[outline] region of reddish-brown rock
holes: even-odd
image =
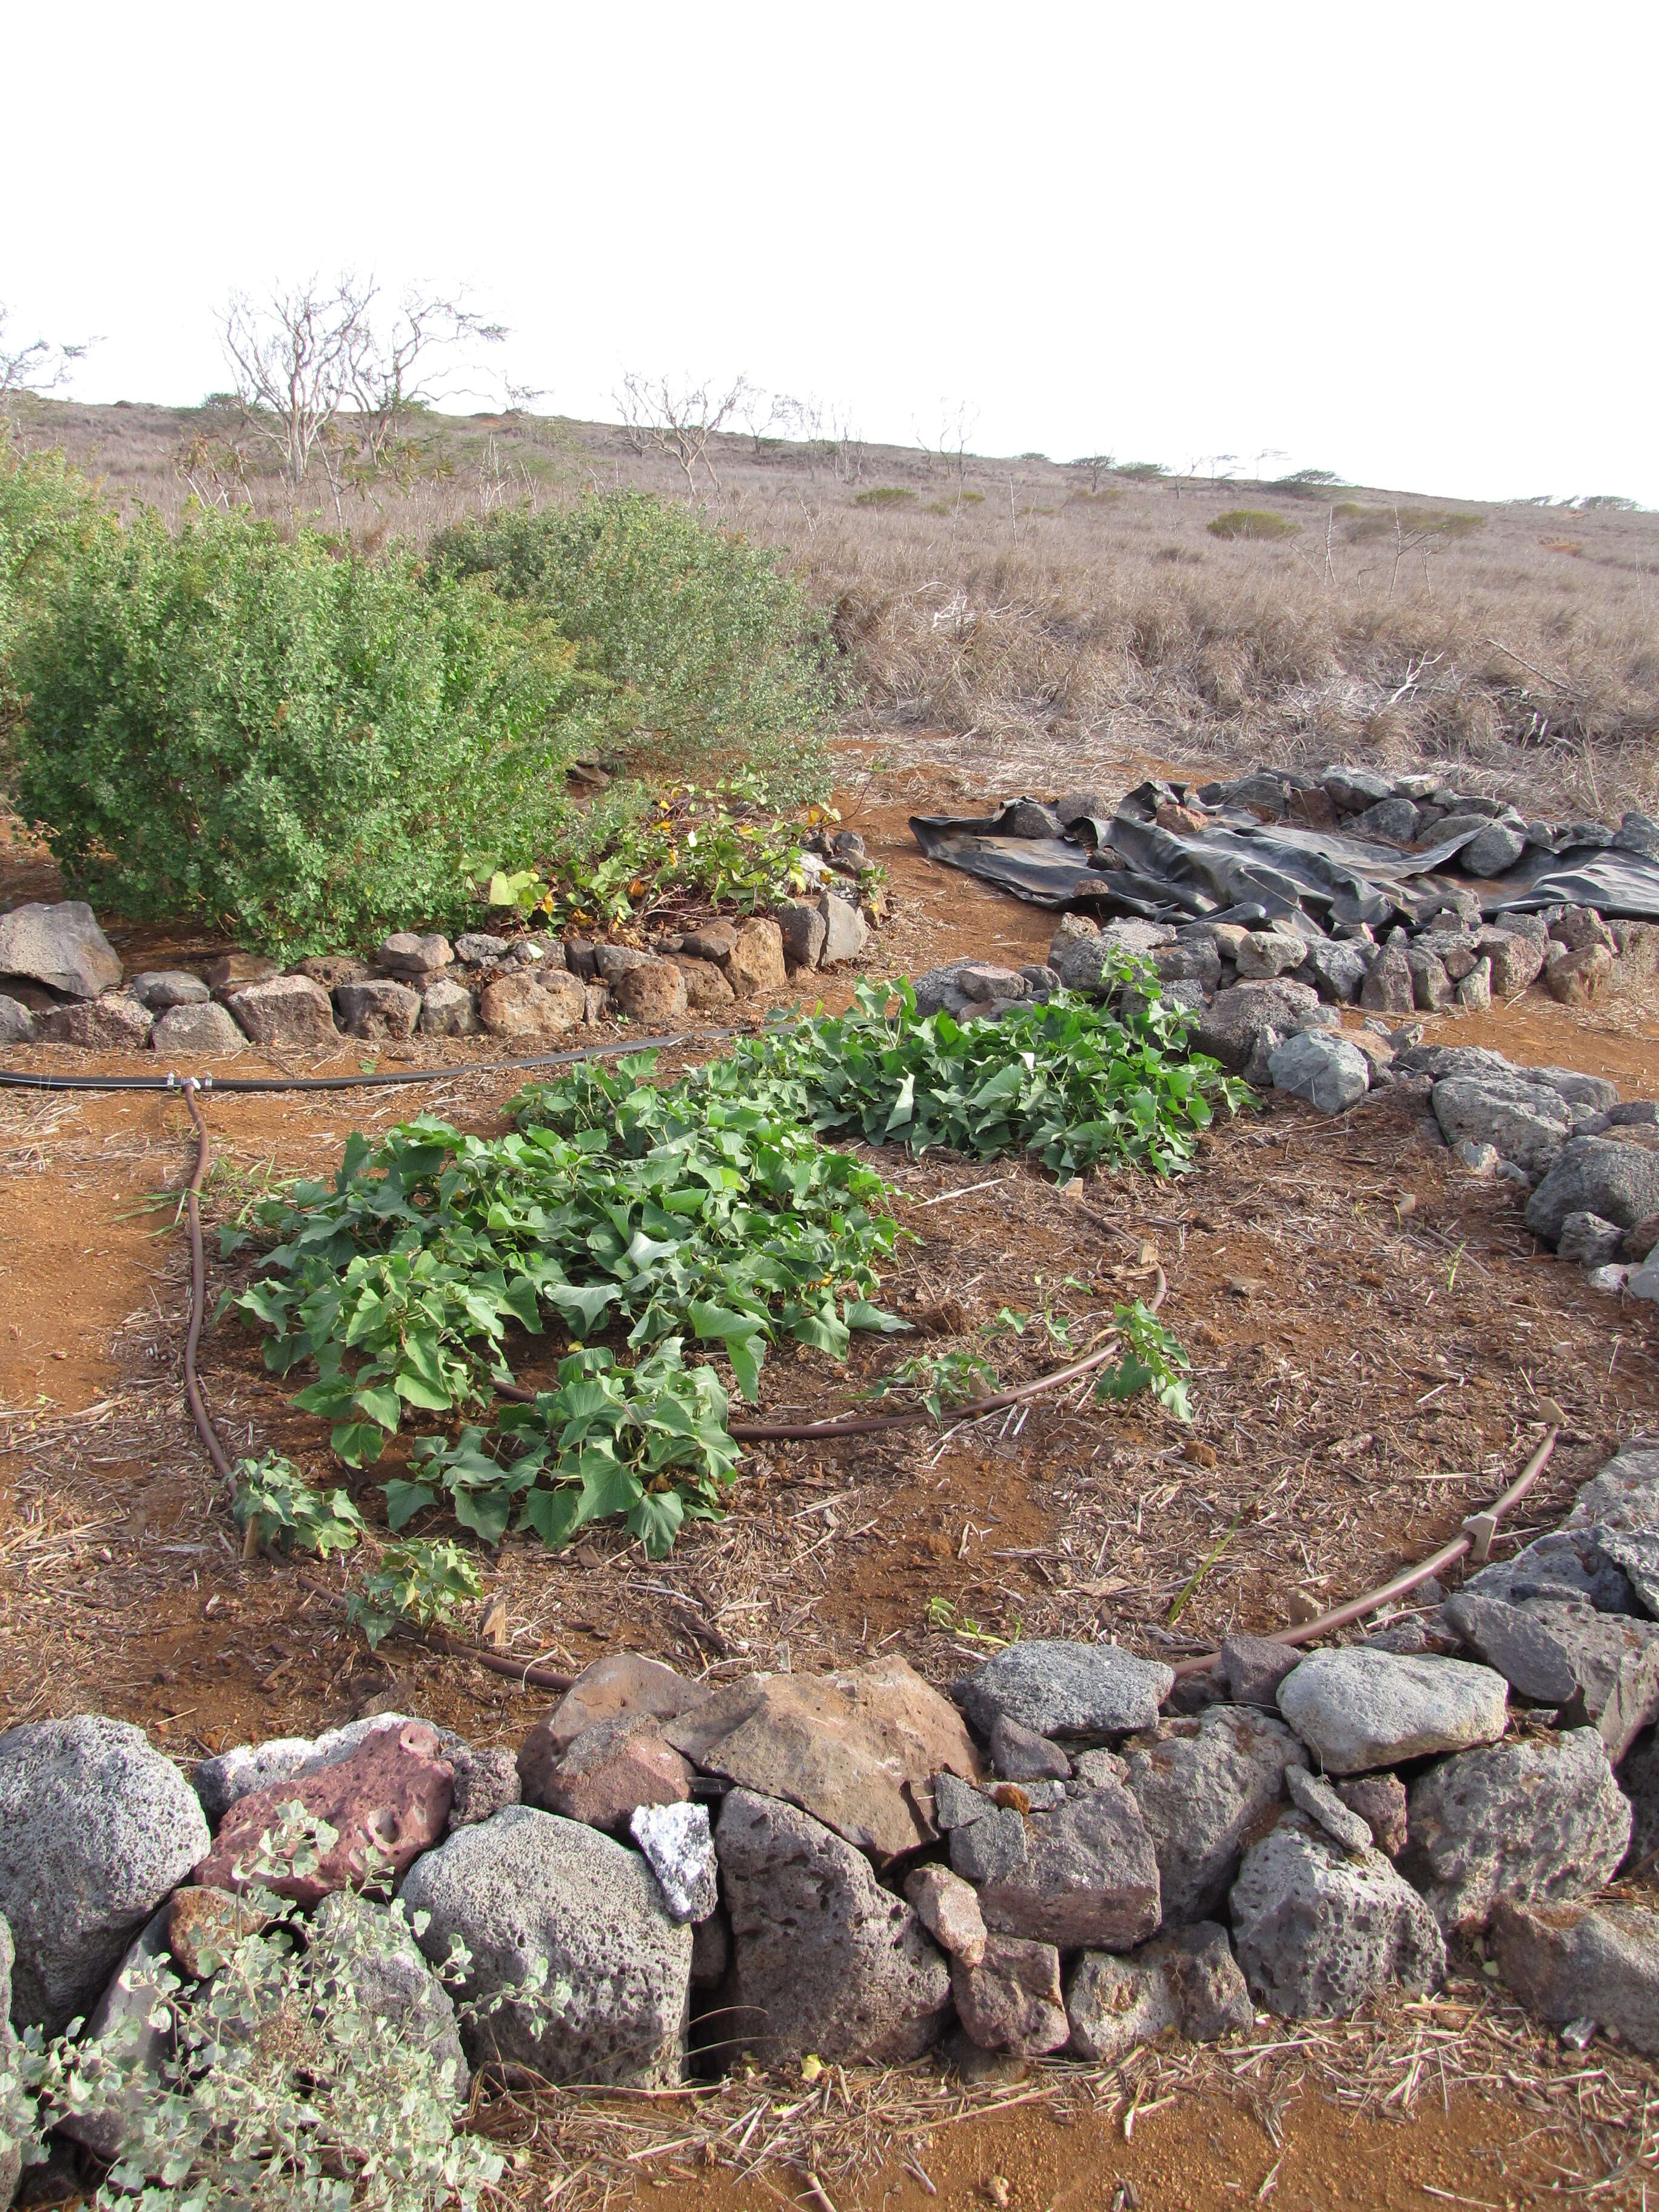
[[[735,995],[721,968],[712,962],[682,954],[674,959],[684,978],[686,1000],[690,1007],[700,1010],[732,1004]]]
[[[234,1890],[255,1883],[306,1905],[337,1889],[360,1886],[370,1873],[366,1862],[371,1849],[381,1863],[376,1871],[397,1880],[421,1852],[444,1839],[453,1791],[453,1766],[438,1754],[439,1736],[423,1723],[412,1722],[374,1732],[350,1755],[312,1773],[244,1796],[230,1807],[210,1853],[194,1870],[197,1883]],[[296,1802],[310,1815],[338,1832],[311,1870],[273,1876],[253,1871],[263,1833],[280,1828],[286,1807]]]
[[[901,1659],[874,1661],[841,1674],[819,1677],[789,1674],[758,1675],[720,1690],[695,1713],[665,1724],[667,1740],[702,1769],[801,1808],[857,1847],[884,1859],[934,1840],[932,1778],[943,1771],[975,1781],[983,1778],[983,1763],[957,1709]]]
[[[526,968],[511,970],[487,984],[481,994],[479,1012],[480,1025],[491,1035],[533,1042],[559,1036],[585,1019],[585,995],[580,981],[561,968],[543,972]]]
[[[655,1024],[675,1022],[683,1018],[688,1007],[688,986],[681,968],[672,960],[651,959],[624,969],[611,979],[610,985],[614,1009],[635,1021]]]
[[[1398,1857],[1408,1841],[1408,1802],[1406,1788],[1397,1775],[1388,1771],[1338,1782],[1334,1785],[1340,1801],[1369,1824],[1376,1846],[1391,1858]]]
[[[1599,996],[1612,971],[1613,957],[1602,944],[1590,943],[1549,960],[1544,977],[1551,994],[1558,1000],[1571,1005],[1589,1005]]]
[[[915,1869],[907,1877],[903,1893],[926,1929],[948,1954],[975,1966],[984,1959],[988,1937],[974,1886],[939,1863],[928,1863]]]
[[[777,922],[769,918],[756,916],[744,921],[736,930],[733,945],[724,963],[726,978],[735,996],[744,997],[783,989],[787,982],[782,936]]]
[[[639,1714],[667,1722],[708,1703],[709,1692],[664,1664],[627,1650],[606,1656],[584,1669],[556,1706],[531,1730],[518,1757],[521,1780],[528,1771],[550,1771],[579,1735],[599,1722]]]
[[[201,1980],[218,1969],[247,1936],[258,1933],[268,1924],[266,1917],[231,1890],[191,1884],[175,1891],[168,1911],[167,1948],[183,1975]]]
[[[278,972],[274,963],[266,956],[240,951],[220,955],[210,961],[204,970],[204,979],[210,991],[216,994],[232,992],[249,984],[273,979]]]
[[[530,1773],[520,1773],[526,1802],[598,1828],[620,1831],[639,1807],[684,1802],[690,1797],[692,1771],[688,1761],[668,1744],[657,1719],[638,1713],[594,1723],[579,1735],[554,1764],[533,1765]]]

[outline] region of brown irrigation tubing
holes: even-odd
[[[1264,1640],[1290,1646],[1303,1645],[1368,1615],[1392,1600],[1402,1596],[1467,1554],[1473,1547],[1474,1536],[1467,1530],[1420,1563],[1371,1591],[1310,1621],[1272,1632]],[[1486,1510],[1491,1522],[1495,1522],[1528,1492],[1551,1457],[1560,1431],[1553,1426],[1516,1481]],[[1177,1663],[1174,1670],[1178,1677],[1212,1669],[1218,1654],[1194,1656]]]

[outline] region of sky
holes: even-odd
[[[346,270],[468,296],[512,335],[459,388],[461,406],[494,404],[507,377],[550,413],[612,420],[625,372],[814,395],[874,441],[934,443],[963,410],[981,453],[1093,454],[1266,475],[1314,465],[1367,484],[1481,499],[1617,493],[1659,507],[1652,366],[1659,337],[1650,116],[1659,13],[1627,5],[1398,0],[1385,9],[1319,5],[930,4],[599,8],[299,5],[286,13],[97,0],[72,12],[8,7],[1,51],[13,88],[1,149],[0,301],[11,311],[7,339],[99,337],[70,386],[76,398],[191,403],[228,382],[215,318],[228,295]]]

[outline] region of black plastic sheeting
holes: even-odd
[[[924,854],[1042,908],[1133,915],[1170,924],[1197,919],[1246,923],[1300,913],[1321,927],[1363,921],[1376,928],[1433,911],[1451,890],[1474,890],[1486,915],[1565,904],[1590,906],[1608,917],[1659,920],[1659,860],[1619,849],[1584,845],[1554,852],[1530,846],[1500,880],[1476,882],[1456,869],[1457,857],[1487,823],[1420,852],[1283,821],[1264,822],[1241,807],[1207,815],[1201,830],[1175,832],[1153,819],[1158,804],[1185,796],[1170,784],[1146,783],[1127,795],[1110,820],[1079,815],[1063,836],[1021,834],[1048,811],[1012,800],[985,817],[912,817],[909,826]]]

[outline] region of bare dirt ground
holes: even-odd
[[[944,1684],[1012,1634],[1105,1634],[1170,1658],[1284,1620],[1294,1596],[1335,1603],[1435,1547],[1511,1478],[1544,1432],[1543,1399],[1567,1416],[1556,1457],[1504,1542],[1548,1525],[1619,1440],[1659,1422],[1653,1310],[1594,1294],[1526,1235],[1513,1193],[1457,1174],[1415,1103],[1385,1094],[1339,1121],[1273,1098],[1206,1139],[1200,1171],[1176,1184],[1107,1175],[1067,1198],[1025,1165],[872,1152],[914,1234],[886,1293],[925,1332],[983,1347],[1002,1308],[1040,1317],[988,1344],[1005,1382],[1066,1363],[1161,1264],[1170,1285],[1165,1315],[1194,1359],[1194,1426],[1060,1395],[981,1427],[768,1449],[746,1461],[729,1516],[656,1564],[603,1529],[562,1557],[509,1537],[492,1572],[518,1657],[572,1670],[623,1643],[714,1680],[759,1666],[806,1668],[894,1650]],[[1600,2042],[1579,2057],[1534,2036],[1463,1954],[1442,1998],[1303,2036],[1274,2021],[1226,2055],[1155,2050],[1103,2080],[1048,2066],[943,2093],[930,2071],[813,2087],[744,2075],[665,2106],[505,2097],[480,2117],[520,2152],[514,2201],[578,2203],[649,2185],[693,2207],[1007,2203],[1024,2207],[1512,2204],[1597,2184],[1602,2203],[1642,2204],[1659,2118],[1659,2076]],[[545,1697],[415,1644],[392,1641],[373,1659],[340,1621],[343,1570],[242,1560],[223,1496],[188,1424],[179,1375],[188,1278],[173,1198],[193,1156],[183,1102],[161,1097],[0,1095],[0,1723],[94,1707],[143,1723],[181,1759],[389,1706],[421,1711],[483,1742],[517,1742]],[[842,809],[890,870],[894,916],[878,948],[889,973],[971,953],[1017,964],[1047,948],[1051,919],[920,859],[904,822],[965,796],[948,743],[847,746]],[[521,1078],[477,1072],[478,1052],[416,1042],[407,1050],[448,1073],[420,1091],[212,1098],[209,1219],[228,1219],[272,1181],[331,1170],[348,1135],[426,1109],[488,1132]],[[1629,1096],[1659,1089],[1659,1021],[1645,1002],[1574,1014],[1534,993],[1511,1010],[1440,1026],[1516,1056],[1612,1073]],[[322,1425],[292,1410],[249,1334],[230,1318],[207,1332],[203,1382],[232,1452],[276,1447],[336,1480]],[[768,1360],[765,1404],[816,1416],[845,1405],[894,1355],[861,1344],[846,1373],[797,1348]],[[57,1071],[155,1073],[149,1054],[108,1060],[43,1047],[11,1058]],[[50,890],[38,860],[0,853],[0,900]],[[130,963],[190,950],[154,933],[116,940]],[[211,1296],[247,1276],[247,1260],[211,1269]],[[525,1380],[544,1349],[513,1347]],[[356,1070],[355,1046],[319,1072]],[[1155,763],[1123,761],[1119,787]]]

